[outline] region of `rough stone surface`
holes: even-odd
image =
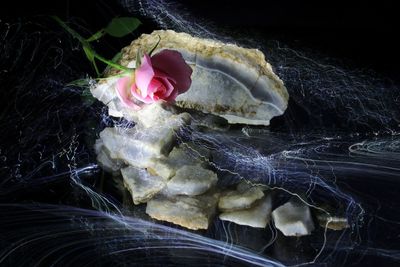
[[[125,186],[131,194],[134,204],[138,204],[147,202],[150,199],[165,187],[166,183],[164,179],[158,176],[154,176],[148,173],[146,170],[133,167],[121,168],[121,172]]]
[[[121,160],[128,164],[136,167],[145,168],[153,165],[153,158],[160,158],[169,153],[172,148],[176,138],[176,131],[185,124],[180,118],[179,118],[169,120],[167,124],[144,129],[131,128],[127,129],[115,127],[106,128],[99,134],[104,147],[108,151],[111,158]]]
[[[154,198],[147,202],[146,213],[153,218],[159,220],[170,222],[194,230],[203,229],[207,229],[213,215],[214,215],[218,198],[218,193],[211,193],[195,197],[181,196],[176,196],[172,198],[166,198],[162,196]]]
[[[314,224],[312,219],[310,210],[308,206],[301,202],[292,200],[279,207],[272,212],[272,217],[274,221],[276,228],[280,230],[285,236],[302,236],[311,234],[314,229]]]
[[[317,214],[316,219],[317,219],[320,226],[325,228],[326,227],[329,229],[339,231],[337,230],[342,230],[350,227],[348,223],[348,219],[343,216],[337,216],[329,215],[325,213],[319,213],[321,214]]]
[[[167,182],[166,192],[171,195],[186,195],[193,196],[203,194],[216,184],[218,179],[216,174],[210,170],[205,169],[198,165],[185,165],[177,170],[175,175]]]
[[[252,206],[257,200],[261,199],[264,195],[263,191],[262,191],[261,187],[257,186],[247,186],[242,183],[238,185],[237,190],[231,191],[225,192],[227,193],[222,194],[219,200],[218,207],[220,210],[227,211],[246,209]]]
[[[122,50],[122,57],[119,63],[125,66],[132,66],[136,59],[137,49],[147,47],[152,47],[160,40],[155,53],[164,49],[172,49],[181,52],[187,63],[193,68],[192,85],[187,92],[178,96],[176,100],[177,105],[184,108],[195,109],[207,113],[218,115],[226,119],[231,123],[238,123],[258,125],[269,125],[270,119],[283,113],[287,107],[288,99],[288,93],[282,82],[273,71],[271,65],[266,61],[263,53],[256,49],[249,49],[212,40],[193,37],[185,33],[178,33],[169,30],[165,31],[161,30],[148,34],[144,34]],[[102,81],[91,90],[94,96],[108,105],[113,114],[120,115],[130,119],[136,116],[130,110],[121,106],[115,92],[115,77],[107,81]],[[108,72],[108,76],[116,75],[120,72],[113,69]]]
[[[257,228],[265,228],[270,221],[271,213],[271,196],[267,196],[262,199],[256,203],[256,205],[251,208],[221,213],[219,217],[221,220],[230,221],[241,225],[245,225]]]
[[[177,170],[182,167],[186,165],[199,165],[206,166],[206,159],[208,159],[208,154],[202,151],[197,149],[193,144],[188,143],[184,143],[178,147],[174,147],[168,156],[164,157],[154,160],[154,164],[152,166],[150,171],[166,179],[169,179],[175,175]]]
[[[114,159],[112,159],[105,148],[101,139],[97,139],[95,145],[95,151],[97,155],[97,161],[100,167],[102,167],[105,171],[113,173],[118,173],[122,166],[124,165],[122,161]]]

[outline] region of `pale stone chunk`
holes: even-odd
[[[329,215],[325,213],[318,213],[316,217],[320,226],[325,228],[326,227],[329,229],[339,231],[350,227],[347,218],[343,216],[337,216]]]
[[[146,170],[133,167],[129,167],[121,169],[121,173],[123,177],[124,184],[127,189],[131,193],[134,204],[138,204],[147,202],[150,199],[156,194],[164,188],[166,184],[163,178],[157,176],[153,176],[146,171]]]
[[[168,149],[172,144],[174,138],[173,132],[167,130],[157,134],[149,135],[138,134],[134,128],[129,129],[117,128],[106,128],[100,133],[100,137],[103,142],[105,147],[109,152],[110,157],[114,159],[120,159],[133,166],[145,168],[150,164],[150,159],[162,155],[162,152]],[[157,135],[165,135],[166,139],[159,139]]]
[[[107,153],[104,149],[101,149],[97,155],[97,161],[100,167],[102,167],[105,171],[113,173],[117,172],[123,165],[123,164],[121,161],[112,159]]]
[[[305,204],[299,201],[290,201],[285,204],[279,207],[272,212],[272,216],[276,227],[278,229],[286,236],[302,236],[311,234],[314,229],[314,224],[311,217],[311,213],[309,207]]]
[[[271,215],[271,196],[265,196],[262,200],[258,201],[254,207],[247,209],[242,210],[238,210],[227,212],[221,213],[219,217],[221,220],[230,221],[240,225],[245,225],[257,228],[265,228],[268,223],[269,223]]]
[[[156,174],[166,179],[169,179],[175,175],[177,170],[182,167],[186,165],[206,165],[204,160],[200,156],[195,154],[197,153],[191,150],[191,144],[182,144],[178,147],[174,147],[167,157],[162,158],[154,160],[153,164],[151,167],[151,171]]]
[[[160,102],[155,103],[148,105],[143,106],[143,108],[135,113],[134,114],[134,121],[138,123],[141,126],[147,128],[165,124],[165,122],[178,115],[173,114],[176,112],[171,111],[172,107],[171,106],[169,111],[167,108],[167,104],[160,101]],[[183,118],[187,124],[189,122],[190,118],[189,114],[186,113]]]
[[[226,211],[246,209],[252,206],[257,200],[261,199],[264,195],[263,191],[262,191],[261,187],[257,186],[248,186],[242,183],[237,186],[237,190],[233,191],[229,191],[222,195],[219,200],[218,207],[221,210]]]
[[[136,60],[137,50],[146,47],[152,47],[159,41],[155,54],[164,49],[171,49],[179,51],[187,62],[193,69],[191,86],[188,91],[178,96],[176,100],[177,105],[184,108],[195,109],[207,113],[211,113],[223,117],[231,123],[241,123],[259,125],[268,125],[271,118],[283,114],[288,105],[288,93],[283,83],[273,71],[271,65],[266,61],[263,53],[259,50],[240,47],[234,44],[224,43],[213,40],[197,38],[184,33],[178,33],[169,30],[165,31],[159,30],[149,34],[144,34],[122,50],[122,55],[119,65],[130,66]],[[93,95],[104,103],[108,104],[110,109],[115,109],[123,114],[125,118],[135,117],[132,111],[121,106],[116,97],[115,88],[115,81],[99,82],[99,85],[91,90]],[[120,72],[111,68],[106,75],[112,77]]]
[[[218,193],[212,193],[195,197],[183,196],[178,196],[168,199],[164,197],[154,198],[147,202],[146,213],[153,218],[159,220],[170,222],[194,230],[203,229],[207,229],[211,219],[215,212],[217,200],[218,200]]]
[[[110,77],[107,79],[105,79],[98,83],[94,86],[90,87],[90,90],[93,96],[105,104],[108,105],[109,109],[114,110],[108,113],[113,113],[114,111],[116,116],[119,112],[115,112],[120,108],[117,107],[116,103],[118,103],[117,99],[118,99],[116,92],[116,85],[118,78],[114,78]],[[119,114],[122,116],[122,113]]]
[[[176,132],[184,123],[180,118],[168,121],[165,125],[143,129],[139,131],[135,128],[126,129],[122,128],[106,128],[99,134],[104,146],[108,151],[111,158],[122,160],[130,165],[143,168],[149,167],[154,164],[152,159],[156,158],[160,158],[167,154],[171,150],[176,138]]]
[[[97,156],[97,161],[99,165],[100,166],[106,171],[113,173],[115,173],[120,170],[120,169],[123,165],[124,164],[120,160],[112,159],[104,148],[103,143],[101,139],[97,139],[95,145],[95,149]]]
[[[204,193],[216,184],[218,179],[216,174],[210,170],[205,169],[198,165],[187,165],[182,167],[177,170],[175,175],[168,181],[166,189],[167,193],[171,195],[187,195],[192,196],[199,195]]]

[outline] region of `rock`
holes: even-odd
[[[154,164],[152,166],[150,171],[166,179],[169,179],[175,175],[177,170],[182,167],[186,165],[198,165],[207,166],[205,159],[209,156],[206,152],[202,150],[198,150],[193,144],[189,143],[183,143],[178,147],[174,147],[167,157],[162,158],[154,160]]]
[[[146,213],[154,219],[165,221],[172,223],[194,230],[203,229],[207,229],[213,215],[214,215],[218,198],[218,193],[211,193],[195,197],[183,196],[176,196],[172,198],[168,198],[161,196],[154,198],[147,202]]]
[[[168,121],[163,125],[153,127],[144,129],[130,128],[126,129],[117,127],[106,128],[99,134],[104,147],[108,151],[110,158],[121,160],[130,165],[141,168],[145,168],[153,165],[153,158],[161,158],[170,152],[176,139],[176,131],[184,125],[184,121],[178,117]]]
[[[246,209],[251,207],[257,200],[261,199],[264,195],[261,187],[257,186],[249,186],[246,182],[242,182],[237,186],[237,190],[227,192],[220,197],[218,205],[218,208],[223,211],[229,211]]]
[[[276,228],[280,230],[285,236],[302,236],[311,234],[314,229],[314,224],[312,220],[310,210],[308,206],[302,202],[292,200],[279,207],[272,212],[272,217],[274,221]]]
[[[193,196],[203,194],[216,184],[218,179],[216,174],[210,170],[205,169],[198,165],[185,165],[177,170],[175,175],[167,182],[166,192],[171,195],[186,195]]]
[[[97,155],[97,161],[100,167],[101,167],[106,171],[112,173],[116,173],[120,170],[123,165],[123,162],[119,160],[112,159],[105,148],[101,139],[97,139],[95,145],[95,151]]]
[[[148,173],[146,170],[133,167],[121,168],[121,172],[125,186],[131,194],[134,204],[138,204],[147,202],[150,199],[165,187],[166,183],[164,179],[158,176],[154,176]]]
[[[197,38],[184,33],[179,33],[169,30],[159,30],[149,34],[144,34],[128,46],[122,49],[122,57],[118,64],[131,67],[135,62],[138,49],[152,48],[159,40],[155,53],[164,49],[172,49],[181,52],[187,63],[193,68],[192,85],[187,92],[178,96],[175,103],[182,108],[193,109],[223,117],[231,123],[237,123],[257,125],[268,125],[271,118],[283,114],[288,105],[288,93],[283,83],[273,71],[271,65],[266,61],[263,53],[256,49],[249,49],[213,40]],[[99,82],[98,86],[92,89],[93,95],[104,103],[108,104],[110,109],[115,109],[125,116],[127,112],[117,100],[115,90],[115,79],[111,77],[110,81]],[[106,75],[110,76],[117,75],[120,71],[110,69]]]
[[[220,220],[230,221],[241,225],[245,225],[257,228],[265,228],[268,223],[269,223],[271,215],[271,207],[272,205],[271,200],[271,196],[269,195],[258,201],[254,207],[246,209],[227,212],[224,212],[219,215]]]
[[[109,115],[117,117],[123,117],[123,110],[125,110],[120,102],[116,93],[116,85],[118,78],[107,78],[109,79],[104,79],[100,82],[90,88],[91,93],[94,97],[108,106],[109,110]],[[127,107],[126,110],[130,110]]]
[[[342,216],[336,216],[324,213],[320,213],[316,215],[316,219],[317,219],[320,226],[324,228],[326,227],[326,228],[337,231],[345,229],[350,227],[348,223],[348,221],[346,217]]]

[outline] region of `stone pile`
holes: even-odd
[[[107,105],[110,116],[123,117],[127,120],[135,122],[135,127],[130,128],[119,126],[106,128],[101,132],[95,146],[99,165],[105,170],[115,175],[121,175],[124,185],[131,195],[134,205],[146,204],[146,212],[151,218],[172,223],[195,230],[208,228],[214,217],[219,216],[219,219],[250,227],[265,228],[273,220],[276,228],[288,236],[309,235],[315,226],[312,218],[310,208],[302,202],[291,201],[273,210],[273,201],[272,192],[264,185],[253,185],[244,181],[236,185],[235,189],[218,188],[218,174],[210,167],[206,149],[197,147],[191,143],[178,143],[177,133],[192,124],[192,115],[196,112],[215,115],[229,122],[253,125],[268,125],[271,118],[283,114],[288,104],[288,93],[282,82],[275,74],[263,55],[259,50],[242,48],[232,44],[226,44],[211,40],[197,38],[186,34],[169,31],[157,31],[148,35],[143,35],[129,46],[123,49],[120,64],[126,66],[134,66],[138,48],[151,47],[159,40],[156,52],[165,49],[175,49],[182,53],[185,60],[193,68],[192,85],[187,92],[177,97],[175,105],[161,102],[143,106],[139,111],[124,107],[117,97],[115,87],[118,77],[110,77],[91,89],[92,95]],[[319,215],[322,221],[332,222],[334,220]],[[109,77],[119,72],[108,70]],[[345,219],[335,218],[346,226]],[[195,153],[202,149],[201,157]],[[203,126],[211,123],[205,120]]]

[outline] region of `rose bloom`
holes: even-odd
[[[125,106],[138,110],[141,107],[135,103],[132,97],[137,100],[146,104],[153,103],[160,100],[169,101],[174,101],[177,96],[178,95],[187,91],[191,84],[191,79],[192,69],[184,60],[182,56],[179,52],[171,50],[164,50],[150,57],[149,55],[145,54],[139,67],[135,70],[134,75],[120,78],[117,82],[117,94],[119,98]]]

